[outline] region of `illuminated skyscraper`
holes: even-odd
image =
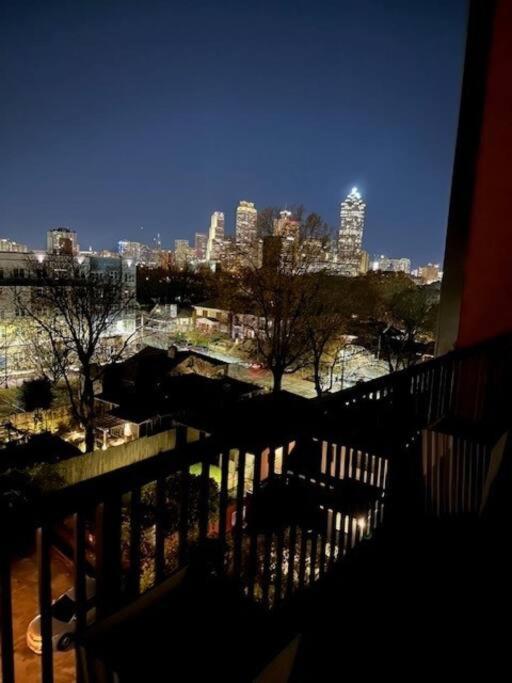
[[[206,252],[206,259],[209,261],[218,261],[222,256],[224,237],[224,213],[216,210],[211,216]]]
[[[279,218],[274,220],[274,235],[282,237],[295,238],[299,235],[300,229],[300,221],[295,218],[291,212],[287,210],[284,210],[279,213]]]
[[[197,233],[196,231],[195,236],[195,242],[194,246],[196,259],[203,262],[206,258],[208,238],[206,234],[202,233]]]
[[[236,215],[235,236],[237,248],[244,253],[251,253],[257,250],[258,237],[257,230],[257,211],[253,202],[240,201],[236,211]]]
[[[70,255],[77,255],[79,251],[79,246],[77,240],[77,235],[75,231],[65,227],[51,228],[47,233],[47,251],[49,254]]]
[[[175,241],[175,265],[180,269],[184,268],[193,260],[194,254],[194,249],[190,248],[189,240],[180,239]]]
[[[340,209],[340,228],[338,238],[338,270],[342,275],[355,276],[359,274],[361,270],[362,258],[362,243],[366,214],[366,205],[358,190],[355,186],[346,198],[341,204]]]

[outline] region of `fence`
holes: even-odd
[[[177,440],[176,434],[177,428],[169,430],[122,444],[110,447],[104,450],[100,449],[86,455],[81,455],[64,460],[53,466],[52,470],[69,486],[128,466],[154,456],[165,451],[171,451],[175,449]]]

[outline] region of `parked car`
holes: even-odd
[[[52,602],[52,646],[54,651],[66,651],[72,647],[76,628],[76,603],[74,586]],[[37,615],[30,623],[27,630],[27,645],[33,652],[40,655],[42,651],[41,622],[41,615]],[[86,618],[88,624],[94,619],[95,609],[94,605],[95,591],[95,578],[86,576]]]

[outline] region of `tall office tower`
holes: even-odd
[[[193,259],[194,251],[190,246],[188,240],[175,240],[175,263],[178,268],[185,268],[191,261]]]
[[[360,273],[362,260],[362,241],[366,215],[366,205],[357,188],[355,186],[340,206],[340,228],[338,238],[338,269],[341,275],[355,276]]]
[[[224,238],[224,213],[216,210],[211,216],[206,253],[206,259],[209,261],[218,261],[222,257],[222,253]]]
[[[47,251],[49,254],[72,255],[77,255],[79,252],[79,246],[77,240],[77,235],[75,231],[65,227],[51,228],[47,233]]]
[[[199,233],[195,232],[195,241],[194,246],[196,259],[199,261],[203,261],[206,260],[208,237],[205,233]]]
[[[257,254],[258,248],[257,217],[257,211],[253,202],[240,201],[236,211],[235,236],[237,248],[242,255],[252,256]]]
[[[300,223],[289,210],[284,210],[279,213],[279,218],[275,219],[273,226],[275,236],[292,238],[296,238],[299,234],[300,230]]]

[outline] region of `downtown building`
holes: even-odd
[[[158,237],[156,243],[156,247],[152,247],[146,244],[140,242],[127,240],[120,240],[118,243],[118,253],[124,258],[133,260],[135,264],[150,267],[156,267],[161,265],[161,256],[166,251],[161,249],[160,241]]]
[[[409,258],[390,258],[384,255],[381,255],[374,258],[371,265],[371,270],[385,272],[402,272],[407,274],[411,274],[411,262]]]
[[[340,227],[338,237],[337,262],[337,272],[341,275],[354,277],[358,275],[364,270],[363,266],[364,256],[362,244],[366,218],[366,204],[358,190],[355,186],[340,206]]]
[[[26,253],[30,251],[28,246],[17,242],[7,238],[0,238],[0,253],[4,252],[7,253]]]
[[[279,214],[279,218],[274,219],[273,224],[274,235],[280,237],[295,239],[299,237],[300,229],[300,221],[295,217],[291,211],[287,210],[282,210]]]
[[[207,255],[208,240],[208,236],[204,233],[195,232],[194,247],[196,261],[202,262],[206,261]]]
[[[189,240],[183,239],[175,240],[175,249],[174,260],[175,264],[178,269],[183,269],[187,267],[192,264],[195,259],[195,249],[190,246]]]
[[[79,246],[76,231],[66,227],[59,227],[48,230],[47,235],[47,253],[55,255],[72,255],[76,256],[79,252]]]
[[[259,254],[260,253],[258,236],[257,213],[254,203],[246,201],[240,201],[236,209],[235,230],[235,240],[237,250],[242,260],[246,260],[253,263],[260,261]]]
[[[69,284],[73,287],[73,281],[79,284],[85,279],[116,281],[123,284],[120,296],[133,303],[105,334],[101,344],[106,348],[119,348],[135,331],[136,264],[134,260],[120,254],[73,251],[78,247],[75,231],[61,228],[49,230],[47,236],[48,251],[38,250],[0,250],[0,360],[1,378],[5,385],[13,379],[20,378],[33,371],[34,355],[27,346],[29,338],[30,318],[26,316],[26,308],[37,302],[44,279],[54,273],[61,278],[63,273],[70,273],[72,278]]]
[[[216,262],[220,260],[223,254],[224,234],[225,222],[224,213],[220,211],[214,211],[211,216],[206,249],[206,260],[212,262]]]
[[[412,273],[417,277],[425,284],[430,284],[436,282],[441,282],[443,275],[443,271],[439,264],[428,263],[428,265],[420,266]]]

